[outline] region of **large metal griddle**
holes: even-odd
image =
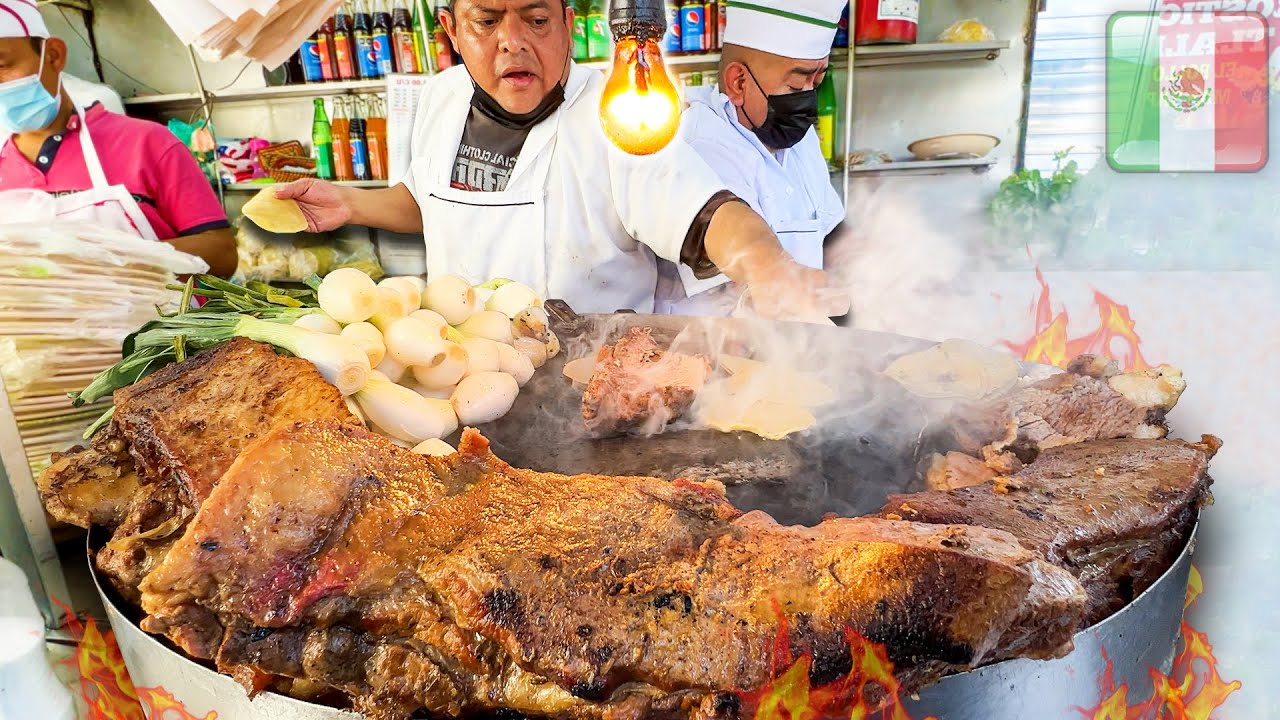
[[[521,392],[512,410],[501,420],[479,428],[490,439],[495,455],[517,467],[566,474],[598,474],[717,480],[726,484],[730,499],[742,510],[765,510],[782,524],[815,524],[827,513],[851,517],[878,511],[888,494],[920,490],[918,465],[934,448],[935,429],[945,413],[946,405],[913,396],[880,373],[894,357],[932,347],[932,342],[890,334],[805,324],[639,314],[577,315],[563,303],[551,302],[547,306],[564,351],[545,365]],[[654,436],[587,437],[580,411],[582,390],[562,374],[567,361],[590,355],[635,327],[650,328],[658,344],[717,357],[720,352],[741,355],[794,348],[794,356],[780,359],[816,374],[837,394],[830,405],[818,411],[819,423],[811,430],[774,442],[749,433],[727,433],[677,424]]]

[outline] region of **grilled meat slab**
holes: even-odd
[[[633,328],[613,345],[606,345],[598,352],[596,370],[583,394],[582,414],[589,430],[596,435],[638,431],[653,435],[659,433],[671,422],[682,416],[710,375],[710,361],[704,357],[663,350],[653,338],[649,328]]]
[[[1169,430],[1164,417],[1175,406],[1186,386],[1181,371],[1170,366],[1121,374],[1116,364],[1103,356],[1083,355],[1069,363],[1065,372],[1019,388],[996,400],[977,406],[970,404],[957,408],[948,427],[950,438],[947,444],[959,451],[932,457],[925,474],[930,487],[938,491],[982,483],[997,475],[1006,475],[1033,461],[1040,452],[1055,447],[1092,440],[1124,438],[1164,439]],[[963,457],[980,459],[989,473]]]
[[[758,688],[774,676],[769,649],[780,639],[795,653],[812,652],[814,682],[834,681],[850,669],[846,628],[884,644],[909,688],[992,657],[1031,603],[1060,610],[1061,618],[1030,612],[1040,623],[1018,637],[1032,655],[1064,653],[1083,611],[1083,590],[1068,573],[1041,560],[1005,532],[874,519],[833,519],[812,528],[781,527],[761,513],[742,514],[728,503],[719,484],[598,476],[570,477],[516,470],[489,454],[486,440],[468,430],[457,455],[442,460],[417,457],[358,427],[325,420],[279,428],[248,448],[223,478],[162,564],[142,583],[146,630],[165,633],[198,657],[211,657],[254,690],[280,676],[327,684],[351,696],[359,710],[374,718],[401,718],[420,708],[449,715],[500,707],[547,716],[600,717],[623,708],[640,716],[737,716],[730,692]],[[195,617],[224,628],[216,650],[208,632],[190,638],[185,619]]]
[[[280,358],[271,346],[239,338],[197,356],[190,362],[165,368],[140,382],[115,393],[116,412],[114,422],[131,443],[131,450],[143,478],[174,478],[191,506],[198,506],[245,446],[272,429],[304,419],[333,418],[355,423],[339,391],[322,378],[311,362],[296,358]]]
[[[1083,584],[1090,600],[1084,624],[1096,623],[1125,605],[1159,578],[1178,556],[1203,504],[1210,500],[1208,464],[1222,443],[1207,435],[1198,443],[1157,439],[1119,439],[1079,443],[1046,450],[1031,465],[1013,475],[953,491],[890,496],[880,516],[929,523],[975,525],[1006,530],[1048,560],[1073,572]]]
[[[98,554],[98,565],[124,595],[135,600],[137,586],[244,447],[272,429],[304,419],[332,418],[349,423],[359,422],[347,408],[341,394],[305,359],[280,357],[271,346],[239,338],[158,371],[114,395],[116,409],[111,425],[95,436],[89,448],[63,454],[41,475],[40,484],[46,507],[57,520],[86,527],[94,523],[115,531],[110,543]]]

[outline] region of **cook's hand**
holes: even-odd
[[[347,195],[341,187],[328,182],[312,179],[302,179],[275,189],[276,198],[296,200],[308,222],[310,232],[322,232],[336,229],[351,223],[352,213]]]
[[[788,257],[748,272],[746,295],[754,311],[759,315],[770,319],[799,321],[831,325],[831,318],[843,316],[849,312],[851,301],[848,293],[834,286],[828,273],[801,265]]]

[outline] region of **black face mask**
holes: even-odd
[[[817,95],[816,89],[781,95],[767,95],[756,79],[752,71],[747,67],[749,75],[766,98],[768,110],[766,119],[751,129],[765,146],[777,150],[788,149],[797,145],[818,122]]]
[[[499,102],[473,82],[474,90],[471,106],[483,115],[503,126],[515,130],[525,130],[545,120],[558,109],[565,99],[564,86],[558,83],[532,112],[521,114],[513,114],[504,109]]]

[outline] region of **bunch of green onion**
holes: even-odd
[[[76,408],[94,402],[121,388],[130,386],[167,365],[184,361],[188,355],[242,337],[269,344],[314,363],[323,375],[346,395],[359,391],[368,379],[370,370],[367,355],[346,339],[293,326],[300,317],[319,312],[314,290],[285,290],[261,283],[250,283],[243,287],[212,276],[200,275],[189,279],[185,285],[169,287],[183,292],[179,308],[175,313],[159,312],[160,317],[126,338],[123,345],[121,361],[99,374],[81,391],[70,395]],[[86,440],[109,422],[114,414],[114,405],[83,434]],[[209,299],[198,311],[190,309],[191,299],[196,293]],[[307,283],[313,287],[318,278]]]

